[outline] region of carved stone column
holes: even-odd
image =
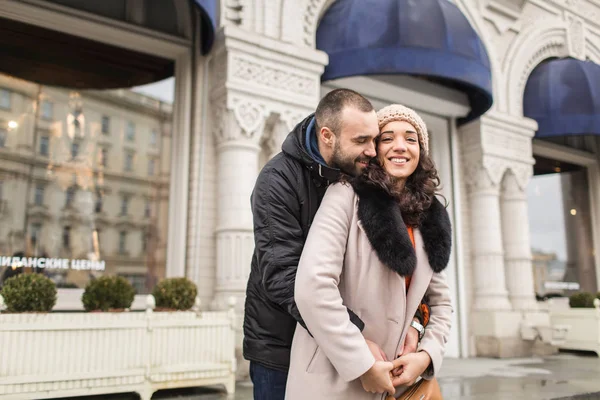
[[[253,234],[252,214],[250,206],[250,198],[258,173],[260,147],[259,142],[265,122],[265,111],[258,103],[254,103],[247,99],[234,98],[227,103],[216,106],[214,110],[215,120],[213,131],[215,136],[217,156],[217,200],[216,255],[217,261],[215,306],[220,309],[227,306],[228,298],[232,296],[237,299],[237,309],[242,311],[246,287],[254,245]]]
[[[532,258],[530,246],[530,233],[528,219],[528,210],[527,197],[525,191],[526,183],[521,185],[515,173],[507,173],[503,181],[501,202],[503,238],[505,251],[506,279],[512,305],[515,310],[529,311],[538,309],[534,293]],[[523,180],[528,181],[531,174],[531,165],[523,165],[524,173],[520,174]],[[511,168],[519,168],[518,165]]]
[[[470,220],[471,258],[474,283],[473,308],[470,317],[477,356],[510,357],[531,355],[531,343],[524,340],[521,332],[524,321],[539,321],[538,315],[527,314],[525,320],[523,310],[534,308],[531,258],[529,248],[529,231],[527,221],[527,206],[523,191],[529,178],[532,164],[531,139],[535,130],[535,123],[525,119],[519,119],[491,111],[479,120],[462,127],[459,133],[463,151],[465,180],[468,190],[468,211]]]
[[[474,309],[479,310],[511,310],[506,287],[504,267],[504,258],[500,212],[499,184],[491,178],[483,163],[476,163],[467,166],[467,184],[469,189],[470,223],[472,242],[472,257],[475,288]]]

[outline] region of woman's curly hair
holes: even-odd
[[[396,199],[399,203],[404,221],[408,226],[416,226],[420,225],[436,194],[440,185],[440,179],[435,165],[429,155],[425,153],[421,148],[419,162],[415,170],[408,178],[403,188],[399,190],[396,184],[396,179],[388,174],[379,161],[377,157],[373,158],[363,172],[361,178],[365,179],[373,185],[382,189],[389,195]]]

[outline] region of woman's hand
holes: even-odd
[[[371,393],[387,393],[392,394],[396,392],[392,380],[391,370],[400,366],[400,359],[398,359],[393,362],[383,361],[376,361],[371,368],[360,377],[360,380],[364,390]]]
[[[424,351],[419,351],[421,352],[407,354],[395,360],[393,364],[399,368],[394,369],[392,382],[394,387],[405,385],[412,385],[418,377],[422,375],[429,366],[431,362],[431,359],[428,353]]]

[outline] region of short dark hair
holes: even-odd
[[[320,101],[315,112],[316,124],[316,128],[317,134],[324,127],[328,127],[337,136],[341,132],[342,125],[341,112],[347,107],[352,107],[364,112],[370,112],[374,110],[372,104],[364,97],[354,90],[341,88],[333,90],[324,96]]]

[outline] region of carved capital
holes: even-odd
[[[531,176],[531,174],[526,167],[522,167],[522,168],[511,166],[510,171],[505,174],[501,187],[502,189],[502,195],[505,200],[526,200],[527,198],[525,190],[526,188],[526,182]],[[531,171],[531,167],[529,167],[529,171]]]
[[[249,143],[258,144],[263,131],[266,117],[266,113],[265,106],[248,98],[236,97],[227,102],[223,100],[212,103],[212,120],[213,134],[218,145],[231,141],[245,141]]]
[[[463,164],[464,176],[465,183],[470,193],[480,193],[485,192],[495,194],[499,194],[499,184],[500,180],[497,176],[497,173],[493,174],[490,174],[490,169],[495,167],[492,165],[485,165],[483,160],[471,160],[473,161],[468,161]]]

